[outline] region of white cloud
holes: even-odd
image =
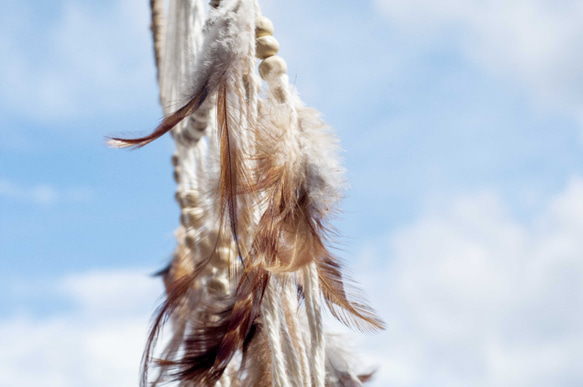
[[[151,102],[156,103],[155,75],[149,37],[149,4],[135,0],[121,0],[101,3],[64,1],[57,3],[44,20],[29,2],[9,2],[6,9],[0,17],[0,51],[9,53],[0,63],[0,102],[13,112],[37,122],[60,121],[89,117],[106,112],[111,114],[145,105],[144,100],[137,97],[152,95]]]
[[[489,193],[459,198],[443,208],[429,213],[367,251],[367,261],[376,266],[360,279],[368,288],[372,301],[388,324],[388,332],[365,339],[363,364],[380,366],[375,385],[384,386],[578,386],[583,383],[583,372],[580,366],[583,356],[583,237],[583,180],[575,177],[564,191],[555,196],[544,210],[533,219],[519,221],[509,215],[497,195]],[[145,271],[90,272],[64,278],[50,287],[59,298],[73,303],[73,308],[43,317],[21,314],[0,319],[0,385],[26,387],[40,384],[58,387],[81,386],[123,386],[136,385],[140,358],[150,314],[162,290],[160,280],[148,278]],[[387,253],[380,256],[376,249]]]
[[[4,197],[10,199],[30,202],[41,205],[48,205],[60,202],[86,202],[92,200],[93,196],[93,192],[89,189],[80,187],[68,188],[58,188],[50,184],[41,184],[31,187],[26,187],[8,180],[0,178],[0,197]]]
[[[454,42],[465,56],[478,66],[488,71],[517,81],[526,86],[538,103],[566,110],[578,118],[583,107],[583,32],[583,3],[577,0],[554,1],[546,0],[495,0],[475,1],[453,0],[442,1],[418,0],[375,0],[393,26],[413,36],[412,43],[427,46]]]
[[[578,386],[583,384],[583,370],[580,365],[583,360],[583,179],[575,178],[534,220],[521,222],[510,216],[496,195],[490,193],[462,198],[442,210],[428,215],[390,237],[383,247],[387,257],[384,269],[376,267],[362,280],[374,284],[370,291],[388,325],[388,331],[381,336],[367,339],[367,361],[380,366],[376,386],[409,386]],[[382,260],[370,260],[378,265]]]
[[[7,387],[24,387],[41,385],[55,387],[101,386],[123,387],[137,385],[141,355],[154,302],[162,292],[160,281],[149,277],[147,272],[127,271],[96,272],[66,277],[53,286],[64,300],[74,301],[72,310],[45,317],[18,316],[0,319],[0,385]]]

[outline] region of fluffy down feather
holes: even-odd
[[[195,67],[195,75],[192,85],[191,97],[180,109],[165,118],[162,122],[150,135],[136,139],[112,138],[107,142],[109,146],[119,148],[137,148],[145,146],[163,135],[187,117],[195,113],[208,97],[216,92],[220,86],[239,79],[249,71],[249,47],[254,47],[254,33],[255,11],[254,6],[251,1],[231,0],[224,0],[219,8],[212,11],[207,24],[205,40]]]
[[[288,84],[287,77],[283,76],[280,82],[270,84],[270,93],[263,107],[256,135],[256,189],[260,194],[263,212],[254,233],[251,255],[265,257],[266,268],[272,273],[293,272],[311,263],[316,263],[322,292],[333,314],[346,324],[365,330],[383,329],[383,323],[375,316],[374,311],[363,302],[359,302],[358,293],[347,295],[340,263],[329,250],[331,229],[329,218],[338,212],[337,205],[342,195],[345,184],[344,171],[339,161],[337,140],[315,110],[305,107],[295,92],[282,96],[282,91]]]

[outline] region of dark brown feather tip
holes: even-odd
[[[188,103],[164,119],[156,129],[150,134],[141,138],[130,139],[115,137],[109,137],[106,143],[109,147],[116,148],[125,148],[138,149],[156,140],[171,130],[183,120],[187,117],[196,112],[200,106],[204,103],[209,94],[208,90],[205,84]]]

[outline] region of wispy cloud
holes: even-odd
[[[481,69],[523,85],[540,105],[551,105],[556,109],[564,109],[578,118],[583,109],[583,33],[583,3],[577,0],[551,2],[543,0],[518,1],[489,0],[478,2],[471,2],[460,0],[435,1],[423,0],[375,0],[376,4],[382,10],[393,27],[410,36],[412,46],[422,46],[424,50],[432,46],[455,45],[464,56]]]
[[[497,194],[487,193],[459,198],[446,207],[427,214],[373,246],[366,258],[375,269],[360,274],[372,300],[388,323],[388,331],[361,341],[364,364],[380,366],[374,386],[504,386],[521,387],[582,385],[583,377],[579,362],[583,357],[583,240],[583,178],[574,178],[566,189],[555,196],[547,207],[531,221],[519,221],[510,216]],[[147,329],[147,319],[161,290],[160,282],[145,276],[143,271],[105,271],[69,276],[53,285],[53,294],[72,303],[73,309],[43,317],[12,316],[0,320],[0,385],[26,387],[43,383],[56,386],[118,386],[135,384],[140,356]],[[27,372],[34,363],[34,372]]]
[[[375,267],[365,278],[367,282],[375,284],[371,292],[388,323],[388,330],[381,338],[375,337],[368,341],[367,360],[381,365],[376,386],[551,386],[574,386],[583,384],[583,373],[580,364],[583,354],[583,240],[583,179],[576,178],[552,200],[545,210],[529,222],[520,222],[509,215],[497,195],[489,193],[461,198],[436,213],[428,214],[388,238],[388,242],[375,246],[383,251],[383,255],[367,253]],[[389,256],[388,262],[382,263],[381,256]]]
[[[148,277],[145,271],[92,272],[65,277],[54,284],[52,297],[73,301],[73,309],[41,318],[21,315],[0,319],[0,385],[8,387],[23,387],[43,385],[58,387],[70,387],[83,386],[92,387],[137,385],[139,364],[148,326],[149,315],[153,309],[155,299],[162,291],[160,281]],[[43,294],[46,299],[51,292]]]
[[[0,178],[0,196],[7,199],[31,202],[40,205],[48,205],[60,202],[84,202],[92,200],[94,195],[90,189],[81,187],[71,188],[62,188],[49,184],[40,184],[32,186],[24,186],[6,179]]]
[[[33,122],[63,121],[128,110],[145,103],[135,96],[155,95],[155,81],[148,30],[148,4],[135,0],[123,0],[110,2],[55,2],[50,4],[51,12],[45,15],[39,13],[30,2],[8,1],[0,19],[0,49],[7,54],[0,63],[0,103],[11,110],[11,114],[20,115]]]

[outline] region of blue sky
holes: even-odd
[[[273,20],[290,76],[307,103],[321,110],[340,137],[351,182],[340,221],[342,254],[389,326],[387,332],[369,338],[352,335],[365,363],[379,366],[376,386],[537,386],[582,384],[583,334],[583,80],[583,6],[579,1],[463,0],[289,1],[261,1],[264,14]],[[0,17],[0,292],[0,340],[0,386],[32,385],[73,386],[131,385],[135,383],[145,328],[162,287],[147,275],[165,264],[174,246],[173,231],[178,222],[170,161],[172,142],[166,138],[134,153],[105,148],[104,135],[149,131],[161,119],[149,32],[148,2],[140,0],[72,1],[4,0]],[[44,365],[30,373],[32,360]]]

